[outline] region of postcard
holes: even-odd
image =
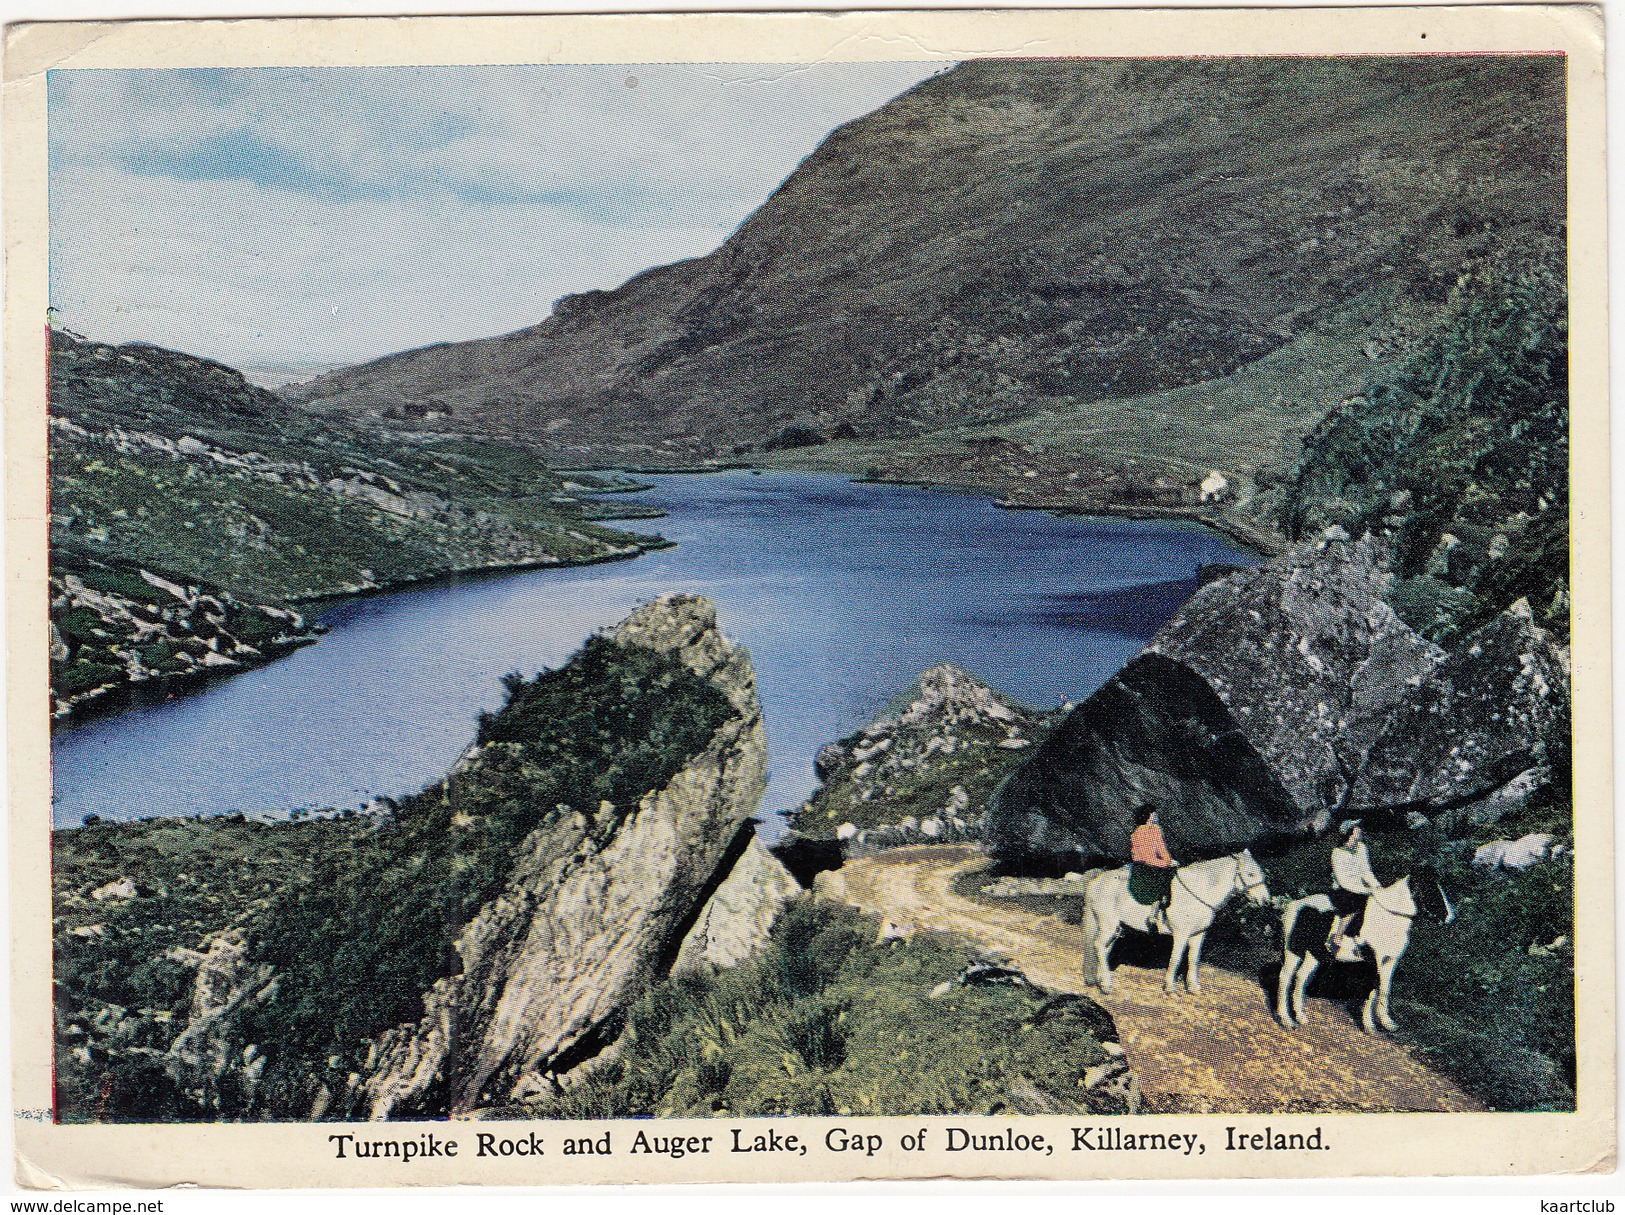
[[[1601,20],[1589,6],[1404,9],[920,12],[64,23],[11,26],[5,52],[5,424],[16,1177],[26,1187],[498,1185],[929,1178],[1227,1178],[1585,1173],[1615,1167],[1615,1047]]]

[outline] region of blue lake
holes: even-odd
[[[725,631],[748,645],[757,671],[772,769],[762,812],[770,836],[781,830],[775,811],[795,806],[816,786],[811,765],[818,748],[859,728],[934,663],[954,662],[1018,701],[1040,708],[1085,698],[1132,656],[1195,589],[1198,564],[1254,560],[1221,536],[1192,525],[1002,511],[981,495],[852,483],[833,474],[725,474],[646,477],[656,487],[636,499],[668,510],[669,518],[619,525],[661,532],[678,546],[609,565],[481,576],[337,604],[321,614],[333,630],[315,645],[186,697],[129,709],[60,730],[53,741],[53,822],[66,827],[93,813],[106,818],[360,806],[374,796],[410,793],[442,774],[471,739],[477,712],[501,705],[500,675],[558,665],[590,634],[663,591],[685,590],[713,598]]]

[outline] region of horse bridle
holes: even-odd
[[[1216,913],[1219,909],[1219,905],[1209,903],[1194,891],[1184,879],[1182,871],[1175,870],[1175,880],[1203,906]],[[1242,864],[1240,856],[1236,855],[1231,858],[1235,861],[1236,869],[1231,879],[1232,885],[1242,877]],[[1247,892],[1256,887],[1267,886],[1267,881],[1262,880],[1255,882],[1247,882],[1242,884],[1243,893]]]

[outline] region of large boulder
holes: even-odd
[[[1433,814],[1504,794],[1527,797],[1546,760],[1543,741],[1568,729],[1567,654],[1535,623],[1526,605],[1516,605],[1448,654],[1411,630],[1382,598],[1389,584],[1387,551],[1370,536],[1356,542],[1335,529],[1255,570],[1237,572],[1203,587],[1132,662],[1065,720],[995,797],[991,835],[1005,859],[1030,864],[1075,852],[1123,858],[1137,806],[1158,804],[1171,849],[1183,859],[1217,854],[1273,836],[1321,831],[1336,816],[1417,811]]]
[[[1443,653],[1406,626],[1382,598],[1389,581],[1386,549],[1371,536],[1354,543],[1335,527],[1318,540],[1254,570],[1235,574],[1201,589],[1146,647],[1200,678],[1224,706],[1248,747],[1260,756],[1305,823],[1322,818],[1345,803],[1351,781],[1391,711],[1443,658]]]
[[[1202,587],[1133,661],[1063,721],[1025,765],[1010,777],[994,801],[993,839],[1006,858],[1027,860],[1075,851],[1101,857],[1125,857],[1136,807],[1157,804],[1173,852],[1185,859],[1232,850],[1273,834],[1297,834],[1323,826],[1349,790],[1348,770],[1408,681],[1438,661],[1435,651],[1406,627],[1383,601],[1385,552],[1370,538],[1355,543],[1335,528],[1321,539],[1255,569],[1238,571]]]
[[[1064,720],[1029,762],[1010,777],[994,799],[990,833],[998,851],[1008,859],[1057,858],[1055,863],[1076,864],[1066,856],[1076,850],[1091,858],[1126,858],[1135,808],[1151,802],[1159,806],[1171,846],[1182,859],[1254,839],[1265,829],[1288,831],[1301,826],[1299,810],[1258,752],[1248,743],[1226,706],[1207,684],[1187,668],[1158,654],[1143,654]]]

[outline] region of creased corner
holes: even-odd
[[[40,77],[48,70],[65,65],[115,33],[129,22],[27,22],[7,25],[5,29],[3,80],[8,87]]]
[[[19,1147],[14,1152],[14,1181],[19,1188],[34,1190],[67,1191],[73,1188],[67,1180],[43,1167]]]

